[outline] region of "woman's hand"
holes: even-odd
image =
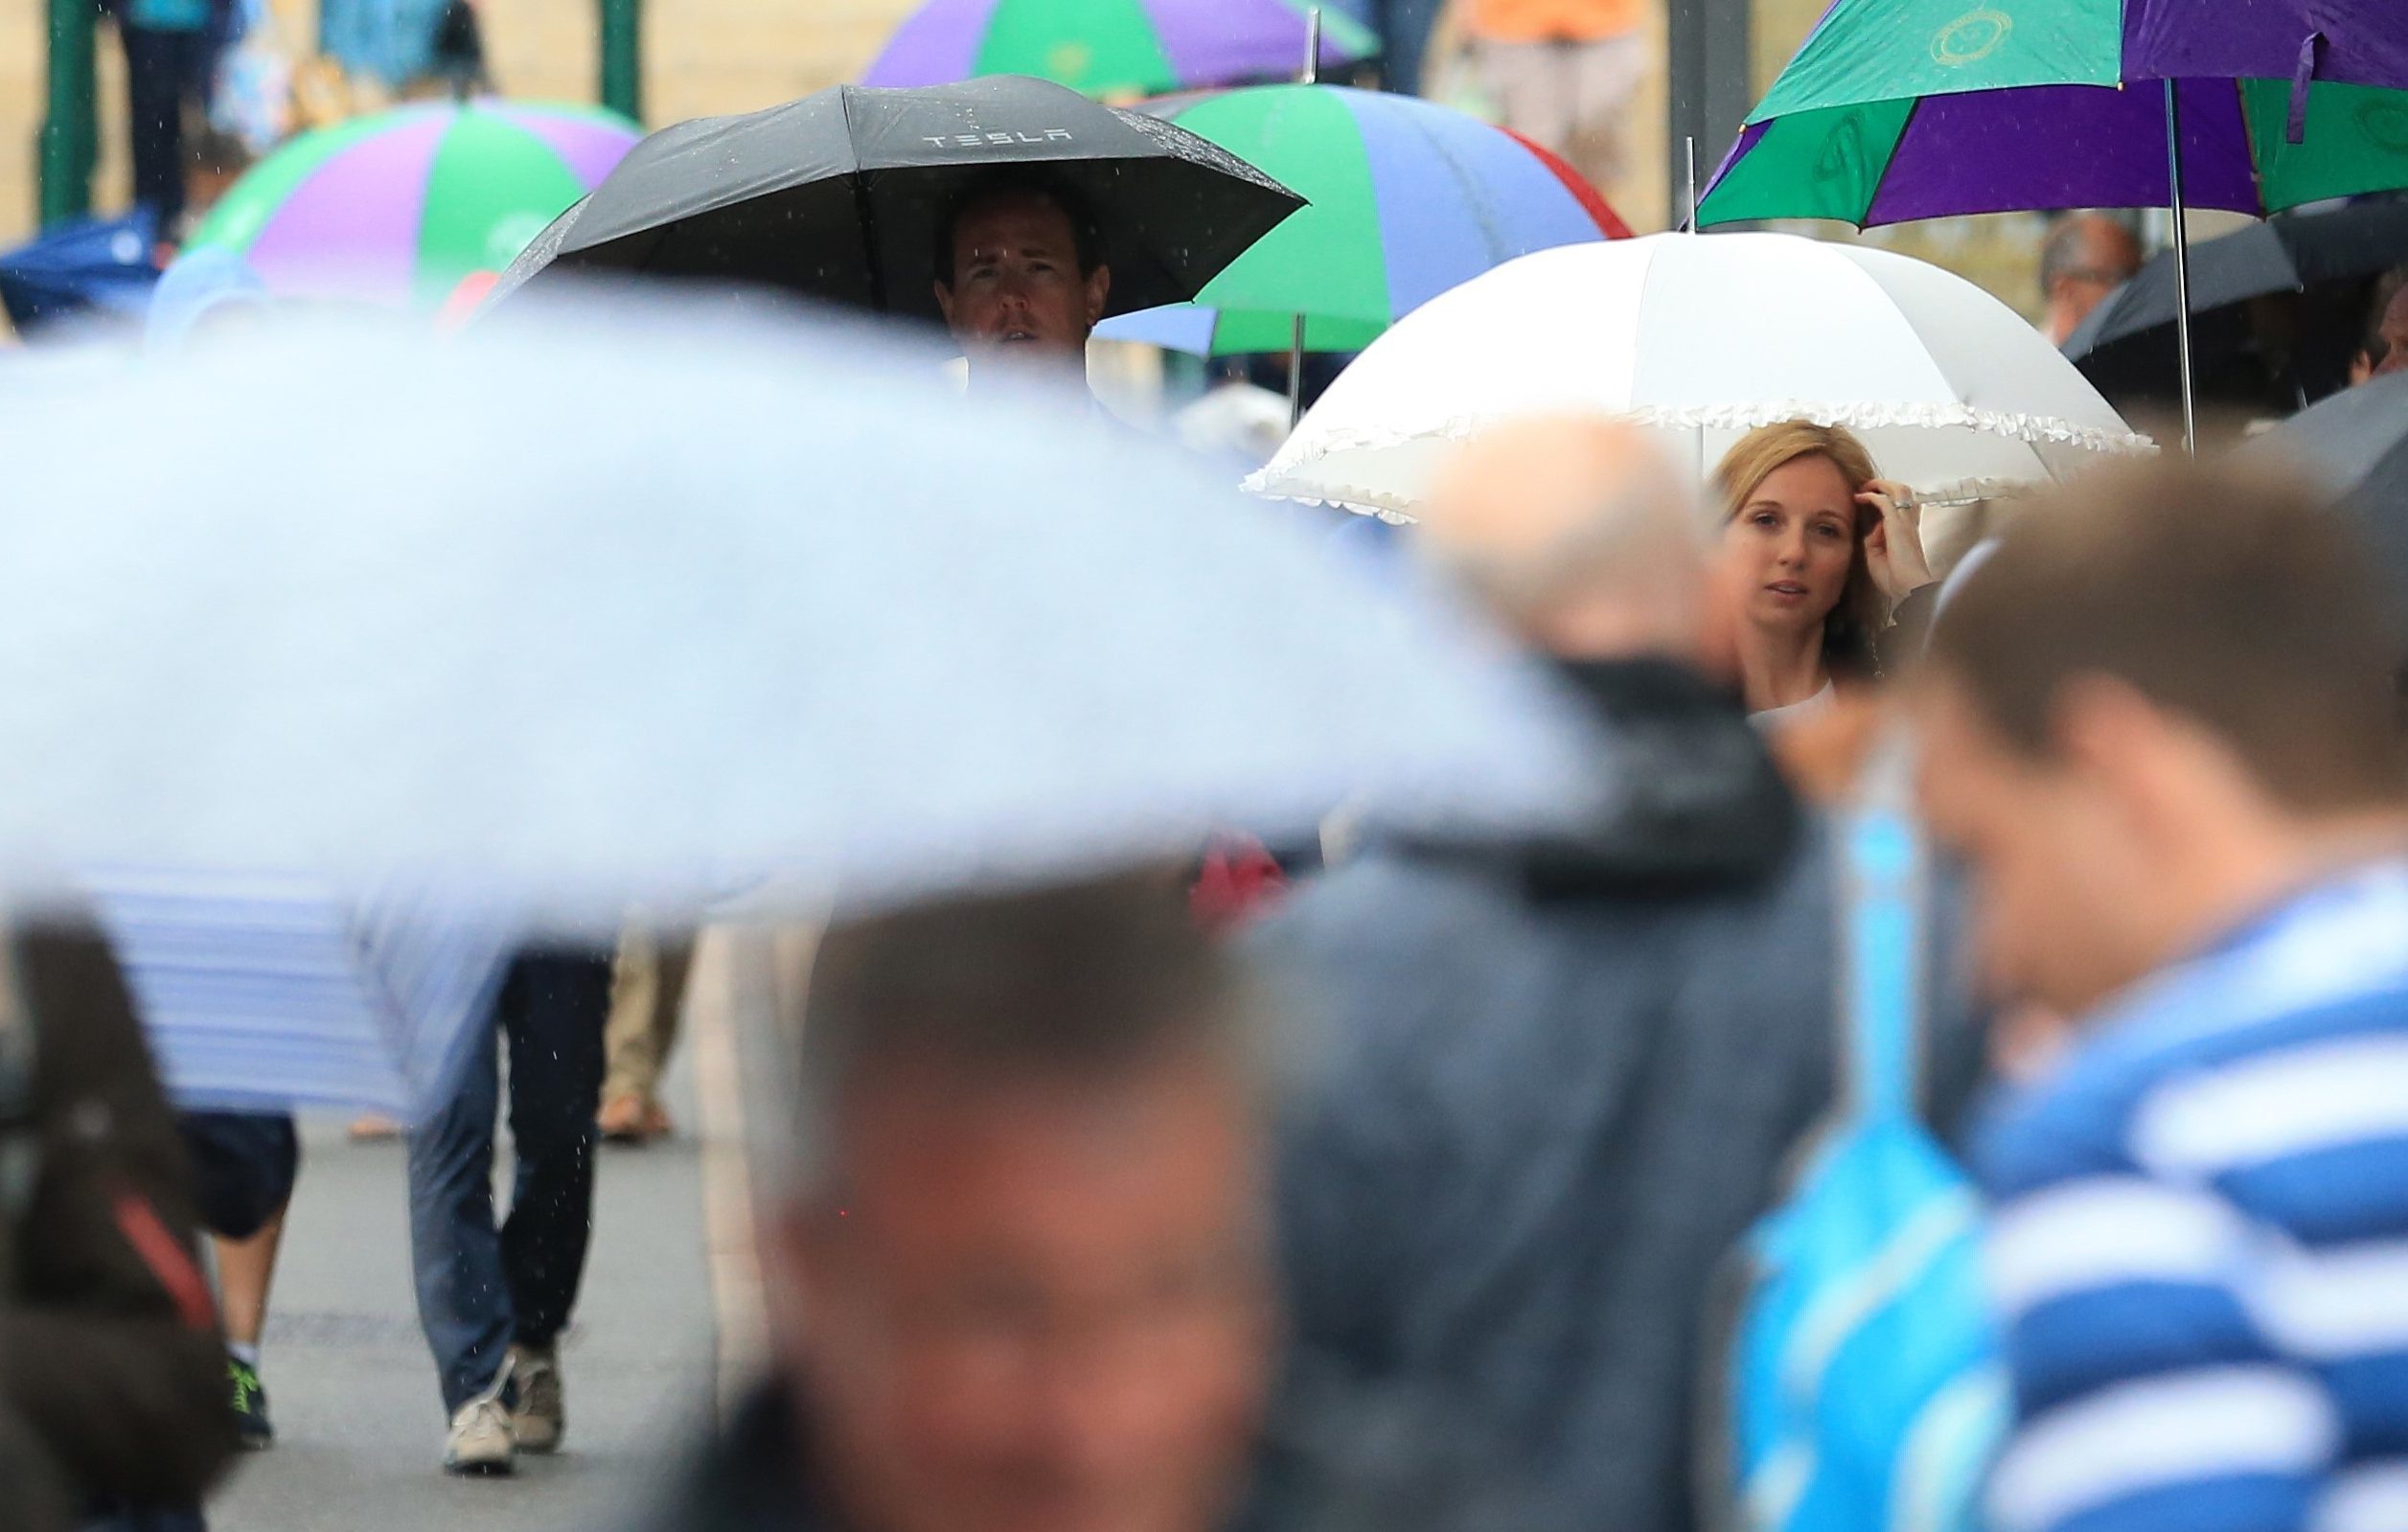
[[[1872,480],[1855,497],[1858,503],[1875,509],[1881,519],[1866,536],[1867,563],[1872,581],[1893,606],[1915,590],[1934,582],[1935,577],[1922,545],[1919,528],[1919,510],[1908,486],[1895,481]]]

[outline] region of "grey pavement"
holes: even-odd
[[[562,1452],[551,1458],[522,1457],[513,1479],[451,1480],[438,1469],[445,1426],[431,1362],[418,1328],[410,1282],[402,1146],[349,1143],[339,1121],[305,1124],[305,1156],[273,1295],[261,1365],[279,1439],[272,1451],[247,1455],[209,1507],[217,1532],[545,1529],[549,1532],[612,1532],[631,1523],[673,1453],[699,1429],[712,1393],[715,1343],[693,1094],[678,1070],[669,1091],[681,1136],[639,1150],[604,1149],[599,1169],[595,1236],[582,1296],[561,1349],[569,1420]]]

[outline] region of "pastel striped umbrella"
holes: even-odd
[[[412,105],[302,135],[246,173],[205,218],[187,248],[220,247],[240,256],[276,296],[346,298],[391,306],[434,309],[474,273],[500,271],[551,221],[599,183],[641,135],[618,114],[585,106],[490,103]]]
[[[1559,159],[1519,137],[1462,112],[1413,98],[1337,86],[1291,84],[1246,88],[1161,103],[1159,114],[1228,149],[1309,198],[1309,205],[1268,234],[1203,288],[1196,302],[1123,316],[1099,329],[1099,334],[1210,355],[1289,351],[1301,314],[1307,351],[1357,351],[1419,305],[1507,261],[1544,248],[1625,236],[1629,231],[1591,187]]]
[[[860,81],[876,87],[943,84],[990,74],[1019,74],[1046,79],[1101,99],[1151,96],[1178,90],[1295,77],[1304,64],[1310,0],[928,0],[899,28]],[[1323,4],[1320,65],[1341,67],[1378,51],[1377,34],[1333,5]]]

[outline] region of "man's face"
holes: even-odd
[[[780,1337],[790,1376],[799,1376],[821,1475],[846,1516],[887,1532],[1205,1532],[1226,1510],[1256,1435],[1273,1328],[1254,1118],[1225,1069],[1171,1059],[1101,1080],[975,1080],[955,1072],[891,1069],[857,1090],[838,1132],[845,1188],[838,1206],[798,1215],[789,1236],[808,1334]]]
[[[971,358],[974,371],[983,362],[1019,356],[1059,365],[1082,360],[1089,334],[1104,313],[1111,282],[1107,266],[1082,276],[1071,220],[1058,204],[1040,194],[1007,194],[971,203],[954,222],[952,282],[936,284],[936,297],[950,329]]]
[[[1978,711],[1959,686],[1943,675],[1929,675],[1916,688],[1915,707],[1921,732],[1920,790],[1923,812],[1937,839],[1962,856],[1972,879],[1979,956],[1996,1000],[2007,1003],[2038,1002],[2068,1015],[2077,1015],[2146,972],[2155,953],[2144,922],[2152,903],[2147,865],[2111,786],[2085,772],[2018,752]]]

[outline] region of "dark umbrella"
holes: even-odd
[[[2394,590],[2408,600],[2408,374],[2396,374],[2340,393],[2266,433],[2250,446],[2251,454],[2278,459],[2307,472],[2360,518],[2378,551]]]
[[[0,255],[0,305],[21,336],[32,336],[50,324],[78,316],[115,315],[138,318],[147,306],[160,270],[152,262],[156,221],[149,212],[138,209],[133,214],[113,219],[79,218],[49,228],[30,242]]]
[[[820,300],[935,320],[933,248],[936,224],[953,199],[978,177],[1007,167],[1028,167],[1063,183],[1089,204],[1112,272],[1111,313],[1185,301],[1246,248],[1303,204],[1303,199],[1218,146],[1163,121],[1101,105],[1059,84],[1003,75],[945,86],[901,89],[840,86],[746,116],[690,121],[648,136],[593,193],[548,227],[504,275],[500,292],[555,271],[644,273],[782,286]]]
[[[2367,281],[2374,274],[2408,260],[2408,200],[2386,198],[2318,214],[2283,214],[2190,249],[2190,306],[2202,394],[2238,403],[2298,407],[2341,387],[2363,325]],[[2067,341],[2064,353],[2109,397],[2171,396],[2175,372],[2175,275],[2172,252],[2162,253],[2098,307]],[[2304,301],[2253,316],[2252,300],[2304,294]],[[2279,319],[2280,333],[2254,320]]]

